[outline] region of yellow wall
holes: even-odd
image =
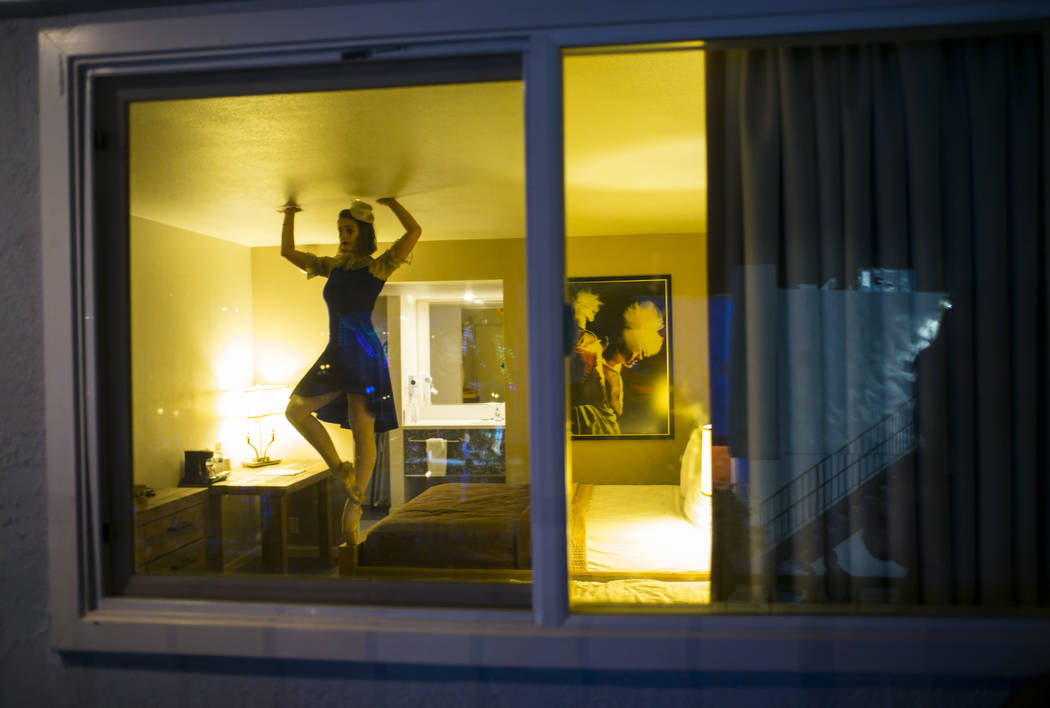
[[[219,438],[218,391],[251,384],[252,334],[251,249],[217,239],[132,216],[130,224],[133,457],[135,482],[156,488],[177,486],[186,449],[210,449]]]
[[[250,454],[239,428],[220,430],[217,391],[255,384],[296,382],[327,343],[327,316],[322,296],[323,278],[308,279],[280,256],[278,247],[249,248],[138,218],[132,218],[132,305],[134,452],[136,482],[158,487],[176,485],[185,449],[210,448],[222,436],[227,455],[237,461]],[[672,360],[674,380],[675,439],[666,441],[578,441],[571,444],[574,481],[597,483],[677,483],[680,456],[692,426],[707,421],[708,386],[705,242],[702,235],[579,237],[566,241],[569,276],[604,276],[671,273],[672,279]],[[508,392],[506,415],[508,481],[528,482],[528,383],[523,239],[502,240],[419,242],[411,264],[397,271],[391,282],[502,279],[510,376],[516,389]],[[277,441],[270,451],[273,457],[315,459],[316,453],[277,415],[265,427],[277,427]],[[349,456],[349,433],[334,432],[338,447]],[[320,253],[332,252],[332,245],[302,247]]]
[[[403,266],[391,277],[391,282],[483,280],[503,280],[506,343],[511,380],[516,389],[508,392],[506,407],[507,476],[509,482],[528,482],[527,382],[524,239],[428,242],[424,239],[417,245],[410,265]],[[280,256],[278,247],[252,248],[252,266],[255,348],[255,375],[257,383],[296,383],[323,350],[328,338],[326,309],[322,297],[324,278],[307,279],[300,271]],[[278,439],[271,451],[278,456],[316,458],[316,454],[293,433],[283,435],[279,426]],[[343,456],[350,456],[349,432],[338,432],[338,426],[328,425]],[[334,243],[299,248],[323,255],[335,252]],[[399,376],[396,371],[396,357],[391,349],[393,381],[396,396],[400,398]],[[399,404],[398,418],[403,418]]]
[[[571,445],[572,474],[574,482],[616,484],[675,484],[679,483],[680,459],[692,428],[708,422],[709,412],[706,276],[706,239],[702,234],[567,238],[566,266],[569,277],[650,275],[671,274],[671,337],[673,378],[674,440],[574,440]]]

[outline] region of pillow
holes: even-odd
[[[691,434],[682,457],[680,477],[680,491],[682,499],[690,499],[691,491],[700,487],[702,436],[700,428],[695,428]]]
[[[683,513],[697,530],[710,532],[712,525],[712,509],[710,464],[706,465],[708,472],[704,475],[704,455],[710,455],[710,449],[704,450],[704,428],[696,428],[692,433],[682,457],[681,480],[680,486]],[[705,426],[709,435],[710,426]]]

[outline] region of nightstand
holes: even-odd
[[[142,573],[202,572],[206,570],[208,503],[209,497],[208,488],[167,488],[156,490],[155,496],[146,498],[145,504],[135,504],[135,571]]]

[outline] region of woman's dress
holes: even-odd
[[[313,260],[307,266],[308,277],[324,274],[328,279],[322,292],[329,314],[329,341],[327,347],[293,390],[293,394],[305,397],[317,396],[337,391],[364,395],[375,418],[375,432],[384,432],[398,426],[387,360],[382,344],[372,325],[371,318],[375,303],[389,275],[403,262],[389,250],[376,259],[365,256],[319,257],[309,254]],[[323,421],[350,427],[346,395],[342,395],[316,411],[317,417]]]

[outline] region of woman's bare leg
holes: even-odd
[[[375,417],[369,409],[366,396],[362,394],[347,394],[348,409],[354,441],[354,452],[355,486],[358,498],[362,498],[370,481],[377,454],[374,433]]]
[[[337,470],[342,462],[331,438],[319,420],[314,416],[313,412],[339,397],[343,393],[338,391],[317,396],[307,397],[291,395],[286,411],[286,417],[293,426],[311,446],[317,450],[330,469]]]

